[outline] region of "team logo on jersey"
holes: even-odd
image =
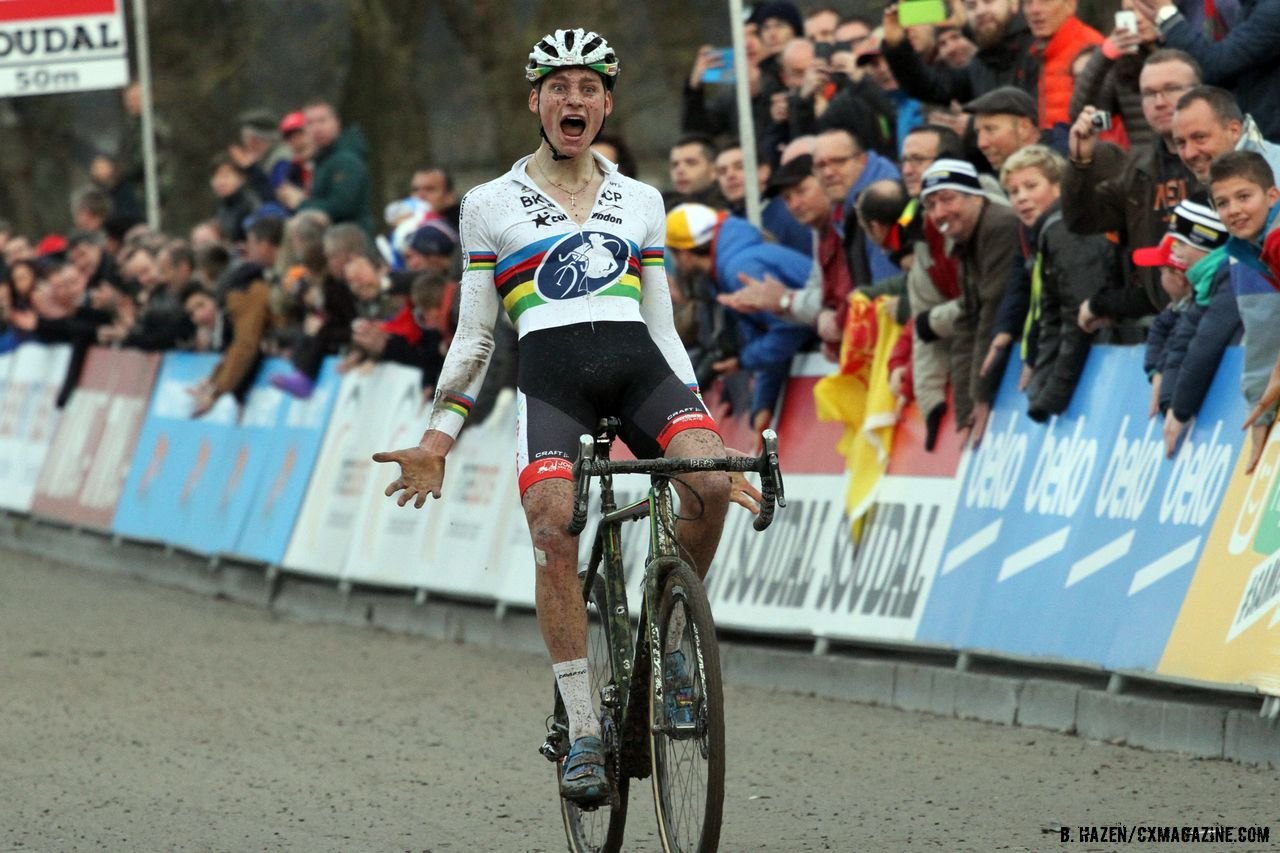
[[[585,231],[568,235],[547,251],[537,269],[534,278],[538,291],[544,298],[558,300],[575,298],[595,292],[616,282],[624,271],[630,255],[626,242],[610,234],[592,231]]]

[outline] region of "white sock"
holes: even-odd
[[[568,717],[569,739],[571,743],[584,736],[600,736],[600,725],[594,706],[589,676],[588,663],[586,657],[573,660],[553,663],[553,669],[561,697]]]
[[[667,631],[664,642],[664,652],[669,654],[679,649],[683,640],[686,623],[686,613],[683,605],[678,605],[672,609],[667,626]]]

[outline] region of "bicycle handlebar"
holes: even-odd
[[[632,473],[655,475],[671,475],[704,471],[746,472],[755,471],[761,475],[761,508],[752,526],[759,532],[771,524],[776,506],[786,506],[783,482],[778,459],[776,432],[769,428],[762,433],[763,450],[759,456],[731,456],[719,458],[705,457],[616,461],[595,459],[595,438],[588,434],[581,435],[578,459],[573,463],[574,510],[566,532],[576,536],[586,527],[590,477]]]

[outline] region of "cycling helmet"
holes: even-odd
[[[531,83],[535,83],[546,75],[560,68],[581,67],[590,69],[601,75],[608,89],[612,90],[619,68],[617,56],[604,38],[597,33],[580,28],[570,29],[559,29],[545,36],[534,45],[530,53],[525,76]]]

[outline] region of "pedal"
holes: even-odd
[[[567,738],[564,732],[555,728],[548,732],[544,743],[538,748],[538,752],[549,761],[554,763],[559,761],[567,755]]]

